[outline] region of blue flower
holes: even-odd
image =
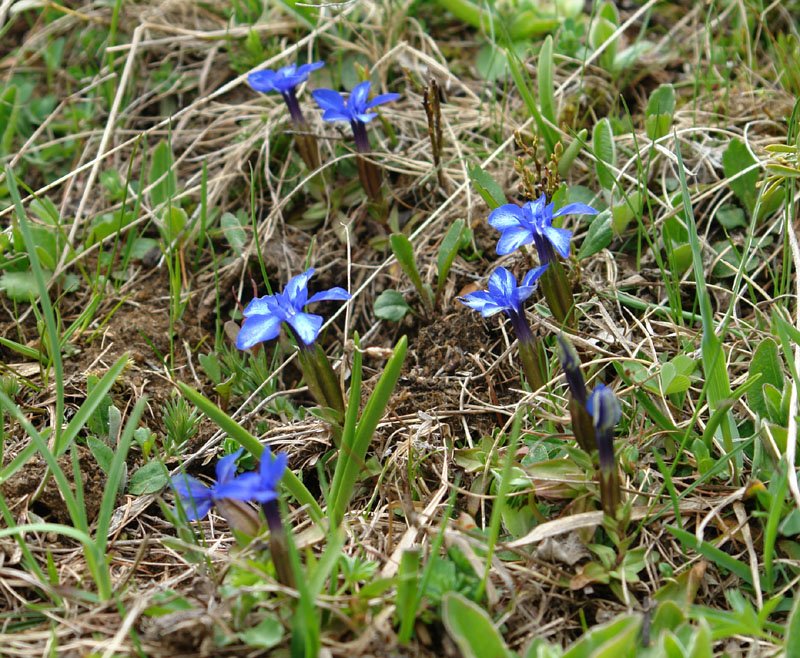
[[[320,108],[324,110],[323,120],[331,122],[338,121],[347,121],[351,123],[367,123],[377,116],[377,113],[371,113],[367,111],[378,105],[394,101],[401,96],[396,93],[389,93],[376,96],[371,102],[367,101],[372,83],[368,80],[359,84],[355,87],[347,100],[344,99],[341,93],[330,89],[319,89],[312,91],[312,95],[318,104]]]
[[[311,268],[305,272],[292,278],[281,293],[253,299],[244,310],[245,320],[238,334],[236,344],[239,349],[249,349],[258,343],[274,339],[279,335],[281,322],[287,322],[301,342],[306,346],[313,344],[319,333],[323,321],[323,317],[304,312],[303,308],[308,304],[326,300],[350,300],[350,294],[342,288],[338,287],[315,294],[309,298],[307,284],[315,270]]]
[[[276,71],[270,70],[264,70],[251,73],[248,77],[248,82],[254,90],[265,93],[272,91],[277,91],[283,96],[290,113],[293,122],[297,124],[305,124],[305,120],[295,93],[296,86],[307,80],[310,72],[325,65],[320,61],[303,65],[299,67],[295,64],[283,67]]]
[[[522,314],[522,303],[529,298],[536,288],[536,282],[548,266],[543,265],[528,272],[524,277],[519,287],[512,273],[503,267],[498,267],[489,278],[489,290],[470,293],[464,296],[460,301],[471,308],[480,311],[483,317],[489,317],[499,312],[504,311],[512,316]]]
[[[262,504],[278,499],[277,486],[285,471],[288,462],[286,454],[282,453],[273,456],[268,446],[262,454],[258,473],[246,473],[239,477],[241,486],[249,491],[248,499]]]
[[[598,433],[607,433],[611,432],[618,422],[621,416],[621,409],[616,397],[612,390],[604,384],[599,384],[591,393],[586,404],[586,408],[593,419],[594,425]]]
[[[248,75],[248,82],[254,90],[264,93],[274,91],[284,94],[293,92],[296,86],[307,80],[310,73],[324,66],[324,62],[320,61],[299,66],[292,64],[281,68],[276,71],[270,70],[261,70]]]
[[[497,254],[502,255],[508,254],[525,244],[535,243],[542,264],[549,263],[554,257],[554,250],[564,258],[569,257],[571,231],[551,226],[553,218],[569,214],[597,214],[598,211],[585,204],[577,202],[569,204],[554,213],[554,203],[547,204],[544,193],[535,202],[527,202],[521,207],[514,204],[505,204],[494,210],[489,216],[489,224],[502,232],[497,245]]]
[[[185,474],[181,474],[172,478],[172,485],[179,497],[189,520],[195,520],[203,518],[214,505],[225,499],[229,499],[246,501],[252,499],[252,487],[248,486],[248,482],[234,477],[236,472],[236,459],[241,455],[243,448],[219,460],[216,466],[217,481],[209,487],[193,477]]]

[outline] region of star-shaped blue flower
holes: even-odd
[[[281,293],[253,299],[244,310],[245,320],[238,334],[236,344],[239,349],[248,349],[259,343],[273,339],[279,335],[281,322],[287,322],[301,341],[307,346],[313,344],[319,333],[323,321],[323,317],[304,312],[303,308],[308,304],[328,300],[350,300],[350,294],[342,288],[336,287],[326,291],[318,292],[309,298],[307,285],[315,270],[311,268],[305,272],[292,278]]]
[[[324,62],[319,61],[298,66],[293,64],[274,70],[261,70],[248,75],[248,82],[254,90],[264,93],[274,91],[282,94],[286,94],[294,90],[298,85],[307,80],[311,72],[324,66]]]
[[[597,214],[598,210],[579,202],[569,204],[553,213],[554,203],[547,204],[545,194],[533,202],[527,202],[521,207],[514,204],[504,204],[493,211],[489,216],[489,224],[502,232],[497,245],[497,254],[504,255],[511,253],[521,246],[533,242],[535,245],[542,263],[549,263],[554,256],[554,250],[564,258],[569,257],[571,231],[551,226],[553,218],[569,214]]]
[[[331,89],[318,89],[311,92],[320,108],[324,110],[323,120],[331,122],[338,121],[347,121],[351,123],[367,123],[376,117],[377,113],[367,112],[378,105],[396,100],[401,96],[396,93],[389,93],[376,96],[373,100],[368,102],[371,83],[368,79],[355,87],[347,100],[338,92]]]
[[[265,93],[272,91],[279,92],[283,97],[289,110],[293,123],[304,124],[305,120],[295,92],[297,86],[308,79],[309,73],[325,65],[320,61],[298,66],[294,64],[280,68],[276,71],[270,70],[264,70],[251,73],[248,77],[248,82],[254,90]]]
[[[512,316],[522,314],[523,302],[529,298],[536,288],[536,282],[548,266],[543,265],[528,272],[523,278],[521,286],[517,286],[516,280],[512,273],[503,267],[498,267],[489,278],[488,291],[480,291],[467,294],[460,301],[471,308],[480,311],[483,317],[489,317],[503,311]]]
[[[181,474],[172,478],[172,485],[179,497],[189,520],[195,520],[203,518],[216,503],[224,499],[230,499],[246,501],[252,499],[252,485],[240,478],[235,478],[236,468],[236,461],[244,449],[240,450],[219,460],[216,466],[217,481],[209,487],[193,477],[185,474]]]
[[[262,455],[258,473],[251,472],[243,474],[239,479],[241,486],[249,491],[248,499],[262,504],[278,499],[277,486],[285,471],[288,462],[286,454],[280,453],[273,456],[269,447],[266,447]]]

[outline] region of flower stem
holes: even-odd
[[[522,312],[516,313],[511,312],[511,319],[519,344],[520,357],[528,384],[533,391],[543,388],[546,382],[541,354],[542,350],[539,342],[534,337]]]
[[[310,171],[318,170],[320,166],[319,150],[316,138],[311,132],[308,124],[304,122],[294,124],[297,131],[294,136],[296,149]]]
[[[557,257],[553,257],[549,262],[549,267],[542,275],[540,281],[548,306],[556,320],[562,325],[575,328],[574,299],[563,265]]]
[[[360,181],[370,200],[377,204],[382,203],[382,178],[381,173],[377,166],[372,162],[359,155],[355,158]],[[356,148],[359,154],[365,154],[370,152],[368,135],[366,129],[366,124],[360,121],[351,121],[354,136]]]
[[[601,504],[606,514],[612,518],[616,519],[620,503],[620,489],[619,476],[615,461],[613,442],[613,433],[609,431],[597,431],[597,438],[599,465],[599,473]]]
[[[295,588],[295,581],[288,550],[288,544],[285,529],[283,525],[277,499],[262,503],[262,508],[266,517],[270,532],[269,544],[271,557],[275,568],[278,581],[285,586]]]

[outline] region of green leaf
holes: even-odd
[[[30,302],[32,298],[37,299],[39,295],[36,279],[31,270],[20,272],[5,272],[0,277],[0,289],[11,299],[18,302]]]
[[[757,161],[743,142],[737,138],[732,138],[727,148],[722,155],[723,170],[727,179],[731,179],[743,171],[753,166]],[[759,176],[759,171],[756,167],[750,171],[734,180],[729,180],[729,185],[731,189],[748,212],[752,213],[758,196],[756,187]]]
[[[646,110],[646,116],[649,117],[661,115],[667,115],[671,118],[673,116],[675,107],[675,94],[674,87],[670,84],[661,84],[651,95]]]
[[[620,235],[627,227],[630,222],[637,216],[641,215],[644,203],[644,196],[637,190],[628,194],[627,199],[624,199],[612,208],[612,227],[615,234]]]
[[[553,39],[551,35],[548,35],[543,43],[539,53],[538,65],[537,69],[538,81],[539,100],[542,116],[553,124],[558,125],[555,108],[553,74]]]
[[[592,24],[589,36],[589,42],[592,49],[597,50],[613,35],[617,28],[613,22],[601,16],[596,16]],[[608,72],[613,72],[618,48],[618,38],[614,38],[606,47],[600,56],[599,61],[600,66]]]
[[[396,611],[400,621],[400,626],[398,637],[400,643],[405,644],[410,640],[416,618],[417,606],[417,593],[419,582],[420,548],[416,547],[403,551],[397,575]]]
[[[242,224],[238,217],[232,213],[226,211],[220,219],[220,225],[223,233],[227,241],[230,245],[239,255],[243,254],[247,236]]]
[[[185,211],[180,207],[170,204],[166,210],[162,213],[162,218],[164,222],[164,237],[166,241],[171,241],[179,235],[186,225],[188,221],[188,217]]]
[[[459,593],[455,592],[449,592],[442,598],[442,619],[449,634],[458,647],[462,656],[466,658],[507,658],[512,655],[506,646],[500,634],[485,611],[480,607]]]
[[[613,131],[609,119],[605,117],[595,124],[592,137],[594,154],[597,159],[595,165],[598,181],[603,188],[609,191],[613,189],[615,182],[615,178],[614,174],[608,165],[616,167],[617,159]]]
[[[605,210],[595,216],[590,225],[577,256],[578,260],[582,260],[597,253],[608,246],[611,242],[613,237],[612,220],[612,214],[610,210]]]
[[[469,176],[475,188],[487,204],[492,211],[501,205],[507,204],[507,200],[500,185],[486,172],[479,166],[479,165],[475,165],[469,169]]]
[[[162,490],[167,484],[169,480],[169,475],[165,466],[159,461],[154,460],[149,462],[134,472],[130,479],[129,486],[129,493],[133,495],[142,495],[156,493]]]
[[[4,156],[10,153],[11,145],[14,138],[17,125],[17,119],[19,112],[19,108],[16,103],[17,101],[17,86],[11,85],[0,94],[0,127],[2,127],[2,132],[0,132],[0,157]]]
[[[390,237],[390,241],[393,252],[402,268],[413,284],[423,302],[428,310],[432,309],[432,300],[428,291],[422,281],[418,271],[413,252],[413,247],[409,239],[403,233],[393,233]]]
[[[450,227],[440,245],[437,262],[437,272],[438,274],[436,296],[437,298],[444,286],[445,282],[453,261],[459,250],[461,243],[461,237],[464,229],[465,223],[463,219],[457,219]]]
[[[760,374],[760,380],[752,387],[747,396],[748,403],[759,416],[764,419],[768,418],[767,404],[764,393],[764,385],[770,385],[779,391],[783,390],[784,384],[784,378],[781,359],[777,342],[769,337],[760,343],[753,354],[749,374],[751,378]]]
[[[108,474],[110,470],[112,461],[114,457],[114,451],[104,442],[94,437],[91,436],[87,438],[87,445],[104,473]]]
[[[402,294],[394,290],[384,290],[377,298],[374,305],[374,313],[378,318],[394,322],[401,320],[409,311],[410,309]]]
[[[747,565],[705,541],[698,540],[696,536],[680,528],[672,526],[665,526],[667,530],[677,538],[685,548],[693,550],[699,553],[718,566],[727,569],[749,584],[753,585],[752,574]]]
[[[636,654],[638,643],[636,638],[642,623],[641,615],[637,614],[619,616],[606,624],[595,626],[587,632],[565,652],[563,658],[622,658]]]
[[[718,210],[715,217],[723,227],[729,230],[738,227],[747,227],[748,223],[746,219],[744,211],[740,207],[729,205],[725,205]]]
[[[239,638],[245,643],[250,646],[266,650],[276,646],[283,640],[283,626],[276,616],[269,614],[256,625],[243,632],[238,634]]]
[[[159,246],[159,242],[152,238],[140,237],[135,240],[131,249],[131,258],[138,260],[142,260],[150,251]]]
[[[165,204],[177,195],[177,178],[173,166],[173,157],[169,146],[166,141],[161,141],[155,148],[151,156],[151,163],[149,171],[149,184],[153,186],[149,193],[152,206],[156,208]]]
[[[341,523],[359,474],[365,463],[365,456],[376,429],[390,400],[402,368],[408,345],[408,337],[404,335],[398,342],[375,388],[369,398],[359,421],[352,432],[348,429],[355,419],[357,412],[357,399],[351,394],[348,405],[342,441],[341,457],[337,464],[331,489],[331,499],[329,506],[333,526],[337,527]],[[353,370],[355,373],[355,358]],[[360,386],[360,373],[358,381]]]
[[[785,640],[785,655],[787,657],[800,655],[800,593],[795,592],[794,597],[794,603],[789,617],[786,624],[786,631],[784,636]]]

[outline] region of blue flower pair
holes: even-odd
[[[312,95],[323,112],[323,120],[330,122],[341,121],[348,121],[353,128],[357,149],[361,152],[368,150],[365,125],[377,116],[377,113],[368,111],[379,105],[393,101],[401,96],[396,93],[381,94],[368,101],[371,83],[368,79],[355,87],[347,100],[337,91],[330,89],[319,89],[312,91]],[[295,87],[307,80],[310,73],[322,67],[324,62],[320,61],[298,66],[294,64],[275,70],[262,70],[248,75],[248,81],[252,88],[263,93],[274,91],[280,93],[284,97],[293,120],[297,122],[305,122],[296,97]]]

